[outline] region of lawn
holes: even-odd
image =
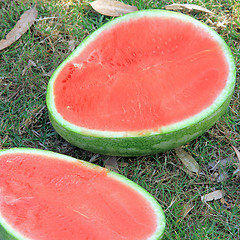
[[[174,1],[176,3],[195,3],[213,12],[213,15],[200,11],[177,10],[193,17],[209,25],[219,33],[230,47],[235,58],[237,69],[237,80],[234,94],[226,114],[210,129],[203,135],[182,147],[198,162],[201,170],[199,174],[189,173],[177,156],[174,150],[149,156],[139,157],[117,157],[120,173],[142,186],[158,200],[166,214],[167,224],[163,240],[182,239],[236,239],[240,239],[240,177],[233,174],[237,166],[231,163],[238,161],[233,146],[240,150],[240,106],[239,102],[240,84],[240,5],[238,0],[212,0],[188,1]],[[95,159],[94,163],[104,167],[104,157],[74,147],[59,136],[50,123],[46,103],[46,91],[49,78],[58,65],[80,44],[82,40],[105,23],[114,18],[102,15],[93,10],[87,1],[63,0],[55,1],[39,0],[37,4],[38,16],[36,21],[22,37],[10,46],[0,51],[0,149],[16,147],[29,147],[50,150],[88,161]],[[7,1],[0,1],[0,41],[11,30],[25,11],[31,8],[34,1]],[[124,2],[135,6],[139,9],[162,9],[173,1],[135,0],[125,0]],[[225,193],[222,199],[205,202],[201,201],[201,196],[216,190],[221,190]],[[217,163],[219,167],[212,167]]]

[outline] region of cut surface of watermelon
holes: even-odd
[[[223,114],[230,100],[234,88],[235,76],[235,64],[229,48],[221,37],[214,31],[204,24],[192,18],[182,14],[159,10],[149,10],[131,13],[108,23],[89,36],[59,67],[53,75],[49,83],[47,101],[51,119],[56,130],[66,139],[78,146],[86,148],[82,142],[82,136],[92,137],[111,138],[141,137],[151,135],[157,136],[173,132],[188,128],[202,121],[201,128],[197,132],[192,129],[183,135],[189,135],[188,141],[204,132]],[[169,137],[167,149],[174,146]],[[113,153],[117,150],[113,143]],[[177,146],[185,141],[178,141]],[[160,147],[159,151],[166,149]],[[109,150],[102,152],[108,154]],[[87,150],[91,150],[90,144]],[[120,143],[119,149],[123,148]],[[105,146],[107,141],[103,141]]]
[[[89,239],[106,240],[124,240],[122,239],[134,240],[161,239],[165,226],[165,218],[162,209],[156,200],[145,190],[136,184],[121,175],[110,172],[103,168],[66,156],[42,150],[26,149],[13,149],[0,152],[0,240],[11,239],[10,235],[16,239],[30,240],[85,240]]]

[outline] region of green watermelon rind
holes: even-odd
[[[207,25],[189,16],[175,12],[163,10],[143,10],[127,14],[115,19],[107,23],[91,34],[71,53],[55,71],[51,77],[48,85],[46,98],[50,119],[54,128],[61,136],[72,144],[83,149],[90,151],[108,155],[134,156],[151,154],[168,150],[186,143],[201,135],[213,125],[225,112],[230,102],[235,86],[236,70],[234,58],[229,48],[220,35]],[[156,130],[115,132],[113,131],[103,131],[85,128],[74,125],[63,119],[61,115],[57,111],[54,104],[54,94],[53,96],[54,81],[64,65],[79,55],[80,52],[103,31],[112,27],[116,24],[131,20],[142,16],[153,17],[168,17],[180,19],[183,21],[194,23],[202,31],[208,32],[221,46],[229,66],[229,74],[226,85],[213,104],[206,109],[192,117],[177,123],[162,127]]]
[[[149,203],[156,214],[157,220],[157,228],[154,234],[146,240],[160,240],[163,236],[166,225],[166,221],[164,212],[162,208],[155,198],[146,190],[136,183],[121,175],[112,171],[108,171],[107,174],[109,177],[126,185],[133,189],[141,195]],[[54,157],[60,160],[72,162],[81,162],[85,166],[90,169],[95,169],[99,171],[105,171],[105,168],[99,166],[94,164],[65,155],[46,150],[42,150],[29,148],[14,148],[10,149],[6,149],[0,150],[0,156],[5,154],[24,153],[34,154],[44,156]],[[24,236],[9,225],[1,215],[0,211],[0,240],[34,240],[28,238]]]

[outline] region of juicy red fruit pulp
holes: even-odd
[[[0,214],[10,225],[15,230],[30,239],[37,240],[84,240],[88,239],[109,240],[119,240],[123,239],[134,240],[145,240],[155,232],[157,227],[156,219],[156,215],[152,207],[142,196],[133,189],[114,179],[109,177],[106,170],[90,169],[79,162],[71,163],[52,157],[22,153],[10,154],[0,155]]]
[[[194,115],[205,109],[214,102],[224,87],[228,76],[229,69],[220,45],[205,31],[192,23],[169,17],[160,18],[154,17],[143,17],[125,22],[119,23],[110,29],[104,31],[88,45],[84,49],[79,55],[67,63],[62,69],[55,80],[54,93],[56,109],[64,119],[76,125],[90,129],[113,131],[134,131],[158,128],[181,121]]]

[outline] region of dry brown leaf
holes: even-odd
[[[196,173],[198,173],[198,172],[200,168],[197,162],[196,161],[191,155],[181,148],[175,148],[176,155],[178,156],[178,157],[189,171]]]
[[[239,165],[240,163],[240,153],[237,149],[236,147],[232,146],[236,154],[239,161]]]
[[[115,172],[119,172],[118,162],[117,157],[113,156],[112,157],[108,157],[108,158],[104,160],[104,164],[105,168],[109,169],[110,170]]]
[[[20,38],[31,26],[35,21],[37,17],[38,12],[36,8],[37,7],[33,7],[25,12],[26,13],[23,13],[19,20],[11,31],[7,34],[6,39],[2,39],[0,42],[0,50],[1,50],[9,46]]]
[[[191,11],[194,10],[204,12],[211,14],[212,14],[214,13],[209,10],[198,5],[192,4],[177,4],[173,3],[175,4],[167,5],[166,4],[165,9],[170,10],[181,10],[186,9]]]
[[[95,11],[96,11],[104,15],[117,17],[118,16],[132,12],[139,10],[136,8],[138,7],[128,5],[122,2],[115,0],[96,0],[94,1],[89,3]]]
[[[236,154],[238,159],[238,163],[235,165],[237,165],[237,169],[235,170],[233,174],[235,175],[236,174],[239,178],[240,176],[240,153],[237,148],[236,148],[233,146],[232,146]]]
[[[201,200],[205,202],[216,200],[223,198],[223,191],[221,190],[218,190],[214,191],[203,196],[201,196]]]

